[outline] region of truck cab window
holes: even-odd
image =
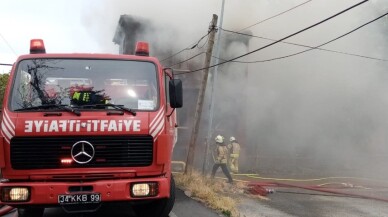
[[[113,103],[121,105],[136,110],[142,110],[151,111],[156,110],[159,105],[159,96],[157,82],[156,66],[152,62],[138,61],[110,60],[66,59],[33,59],[31,60],[24,60],[19,63],[11,99],[11,109],[14,110],[50,104],[64,104],[70,106],[76,106],[88,104]],[[81,93],[82,99],[79,98]]]

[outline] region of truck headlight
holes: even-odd
[[[29,201],[30,197],[30,189],[26,187],[3,187],[1,191],[1,198],[2,202],[24,202]]]
[[[135,183],[131,185],[131,196],[134,197],[149,197],[156,196],[158,193],[158,184],[155,182],[149,182],[145,183]]]

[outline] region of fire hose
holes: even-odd
[[[355,193],[344,192],[333,189],[325,189],[320,186],[305,186],[289,184],[273,182],[251,182],[247,185],[251,189],[251,193],[257,193],[265,197],[268,193],[272,193],[265,188],[266,187],[278,187],[297,188],[307,190],[333,194],[347,196],[360,198],[365,199],[370,199],[384,202],[388,202],[388,199],[379,197],[369,196],[364,195]]]
[[[388,184],[388,181],[378,180],[373,179],[369,178],[354,177],[348,176],[342,176],[324,177],[320,178],[302,179],[282,178],[265,177],[261,177],[256,174],[234,174],[234,176],[245,176],[249,178],[264,180],[281,181],[300,182],[308,182],[321,181],[337,179],[348,179],[361,180],[377,182],[381,183]]]
[[[388,202],[388,198],[383,198],[371,196],[364,195],[355,193],[345,192],[336,189],[352,188],[371,189],[361,186],[359,186],[347,183],[335,182],[330,182],[317,185],[305,185],[307,186],[299,185],[282,183],[279,181],[298,182],[308,182],[321,181],[335,179],[353,179],[362,180],[375,181],[383,183],[388,183],[388,182],[380,180],[376,180],[368,178],[350,177],[329,177],[310,179],[300,179],[278,178],[258,177],[257,174],[234,174],[234,176],[245,176],[249,178],[264,180],[272,180],[270,181],[257,181],[235,180],[247,183],[247,187],[246,192],[255,195],[266,196],[269,194],[274,193],[273,187],[296,188],[319,192],[345,196],[380,201],[384,202]],[[333,188],[333,184],[338,186],[334,187]]]
[[[14,209],[13,207],[9,206],[4,206],[0,208],[0,216],[3,216],[13,211]]]
[[[324,189],[324,186],[332,183],[326,183],[318,185],[312,186],[306,186],[296,185],[270,181],[248,181],[238,180],[248,183],[247,186],[248,186],[247,191],[251,194],[257,194],[262,196],[266,196],[274,191],[271,188],[277,187],[296,188],[307,190],[320,192],[333,194],[354,197],[365,199],[370,199],[384,202],[388,202],[388,199],[376,197],[353,193],[346,192],[342,192],[337,190],[332,189]],[[357,179],[362,179],[371,180],[366,178],[344,177],[332,177],[313,179],[283,179],[273,178],[259,177],[254,174],[235,174],[241,176],[245,176],[251,178],[265,180],[289,181],[298,182],[320,181],[332,179],[350,178]],[[0,208],[0,216],[3,216],[15,210],[10,206],[4,206]],[[343,184],[342,182],[338,184]]]
[[[354,197],[366,199],[370,199],[384,202],[388,202],[388,199],[384,198],[370,196],[354,193],[345,192],[339,191],[333,188],[325,189],[325,186],[332,184],[340,184],[344,187],[357,187],[361,188],[368,189],[360,186],[356,186],[344,183],[326,183],[318,185],[306,186],[290,184],[283,183],[270,181],[271,182],[266,182],[250,181],[248,185],[250,193],[255,193],[260,195],[265,196],[269,193],[273,193],[269,191],[264,187],[280,187],[297,188],[307,190],[333,194]],[[372,180],[367,178],[347,177],[332,177],[313,179],[280,179],[260,177],[255,176],[252,174],[243,174],[250,178],[265,180],[287,181],[300,182],[305,182],[320,181],[332,179],[351,179]]]
[[[375,200],[384,202],[388,202],[388,199],[384,198],[369,196],[353,193],[343,192],[336,190],[332,185],[330,189],[329,187],[333,184],[338,184],[342,185],[341,188],[352,188],[371,189],[362,186],[358,186],[346,183],[336,182],[330,182],[317,185],[309,185],[305,186],[281,183],[282,182],[295,182],[299,183],[304,182],[311,182],[332,180],[349,179],[359,180],[370,181],[381,183],[388,184],[387,181],[371,179],[372,178],[351,177],[347,176],[339,177],[328,177],[308,179],[298,179],[282,178],[260,177],[256,174],[233,174],[233,176],[244,176],[248,178],[255,179],[266,180],[268,181],[251,181],[238,179],[234,179],[235,181],[247,183],[248,188],[246,190],[248,193],[262,196],[266,196],[269,194],[275,192],[270,188],[276,187],[280,187],[297,188],[307,190],[340,195],[359,198]],[[382,187],[386,188],[388,186],[384,185],[385,186],[374,186],[377,187]],[[218,177],[216,178],[226,179],[222,177]],[[335,188],[339,188],[338,186]]]

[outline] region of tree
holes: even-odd
[[[0,74],[0,103],[1,107],[2,107],[4,96],[4,94],[6,87],[9,77],[9,73],[4,73],[6,74]]]

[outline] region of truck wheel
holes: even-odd
[[[175,201],[175,182],[172,176],[171,178],[170,197],[168,198],[156,200],[146,204],[138,205],[134,205],[134,207],[133,208],[135,212],[137,217],[168,217],[174,205]]]
[[[30,207],[28,208],[19,208],[17,209],[18,213],[18,217],[42,217],[44,212],[44,208],[34,208],[36,207],[32,208]]]

